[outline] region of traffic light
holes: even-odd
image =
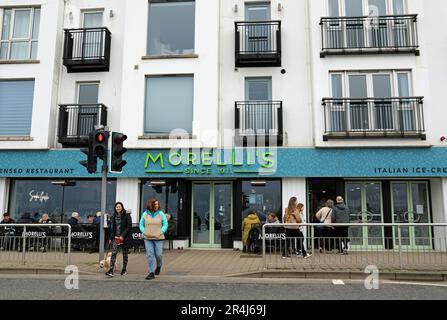
[[[93,137],[92,148],[94,156],[101,159],[102,160],[104,160],[107,154],[108,148],[108,144],[109,132],[102,129],[100,129],[93,132]]]
[[[127,136],[125,134],[117,132],[112,132],[111,150],[110,159],[110,163],[109,167],[111,172],[117,173],[121,173],[123,168],[127,163],[122,156],[127,150],[123,145],[124,141],[127,140]]]
[[[82,152],[87,155],[87,160],[80,161],[80,164],[84,166],[90,174],[96,173],[97,169],[97,158],[94,153],[93,150],[93,146],[94,132],[91,132],[89,135],[88,148],[81,149],[81,153]]]

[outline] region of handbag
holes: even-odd
[[[125,241],[120,238],[121,237],[115,236],[115,241],[116,245],[122,245],[124,242]]]
[[[332,209],[330,209],[324,218],[320,219],[319,224],[316,226],[317,230],[322,231],[323,231],[325,227],[324,224],[325,221],[328,216],[332,211]]]

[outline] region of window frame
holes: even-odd
[[[41,7],[6,7],[0,8],[0,46],[5,43],[7,44],[6,58],[3,60],[0,56],[0,61],[23,60],[33,60],[37,59],[38,53],[38,47],[40,32]],[[14,25],[17,11],[29,11],[30,11],[28,34],[28,38],[13,38],[14,30]],[[27,58],[23,59],[15,59],[11,58],[12,44],[15,43],[28,43],[28,49]],[[11,15],[10,19],[9,28],[8,39],[2,39],[4,14],[6,10],[11,10]],[[39,15],[38,36],[35,40],[33,37],[34,29],[34,22],[36,14],[36,11],[39,11]],[[33,43],[37,44],[36,52],[36,56],[32,58],[33,47]]]
[[[354,75],[361,75],[366,77],[366,86],[367,96],[359,98],[357,99],[369,99],[374,98],[374,88],[373,79],[375,75],[389,75],[391,88],[391,97],[377,97],[380,98],[408,98],[414,95],[412,79],[412,70],[376,70],[372,71],[339,71],[329,72],[329,83],[330,97],[333,98],[332,75],[342,75],[342,86],[343,98],[350,99],[350,95],[349,76]],[[401,97],[399,91],[398,78],[399,74],[403,74],[407,75],[409,97]],[[368,104],[368,130],[372,130],[375,126],[376,116]],[[333,104],[330,112],[348,112],[347,106],[351,103],[343,103],[343,105]],[[350,128],[350,131],[362,131],[359,129],[352,129],[352,125],[349,116],[346,124],[346,128]],[[398,105],[398,111],[408,110],[405,107],[405,102]],[[383,131],[393,130],[391,127],[387,129]]]
[[[84,85],[97,85],[98,91],[98,98],[96,104],[99,104],[100,98],[100,81],[79,81],[81,82],[76,82],[76,88],[75,92],[76,96],[75,95],[75,100],[77,104],[80,104],[80,100],[81,86]]]
[[[197,16],[196,11],[196,0],[147,0],[147,17],[146,38],[145,57],[159,57],[182,56],[190,56],[196,54],[196,46],[197,48],[196,41],[197,37],[196,36],[196,28],[197,24],[196,20]],[[192,53],[183,53],[169,54],[165,53],[151,54],[150,51],[150,27],[151,3],[157,4],[158,3],[175,3],[178,2],[178,3],[185,2],[194,2],[194,30],[193,35],[194,39],[193,44]]]
[[[339,17],[346,17],[346,0],[338,0],[338,3]],[[394,10],[394,1],[396,0],[386,0],[386,8],[387,12],[386,15],[395,15]],[[362,2],[363,15],[368,17],[369,13],[369,0],[361,0]],[[403,14],[407,14],[408,12],[408,1],[406,0],[402,0],[403,2]],[[332,0],[326,0],[326,9],[327,15],[328,17],[332,17],[330,14],[330,3],[328,3]]]
[[[99,8],[97,9],[81,9],[81,15],[80,28],[86,28],[85,25],[85,14],[97,13],[101,13],[102,15],[102,23],[100,27],[104,27],[104,9]]]
[[[187,132],[187,135],[192,137],[194,134],[194,121],[195,117],[194,110],[195,112],[196,93],[195,95],[196,85],[195,87],[196,78],[194,73],[177,73],[175,74],[146,74],[144,78],[144,91],[145,89],[143,108],[144,106],[143,119],[143,136],[160,136],[167,137],[171,135],[173,130],[180,128],[176,128],[172,129],[168,132],[157,132],[148,130],[146,126],[146,118],[148,107],[148,80],[151,78],[157,78],[190,77],[192,80],[192,113],[191,132]],[[184,132],[182,134],[175,137],[183,136]],[[182,128],[185,132],[188,130]]]

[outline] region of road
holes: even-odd
[[[274,279],[244,279],[238,278],[188,277],[165,276],[147,282],[140,276],[117,276],[111,279],[100,276],[81,276],[79,280],[79,288],[70,290],[65,288],[65,275],[0,275],[0,300],[34,299],[55,300],[112,300],[119,299],[144,300],[238,300],[324,300],[328,299],[357,300],[410,300],[414,299],[431,300],[447,300],[447,283],[415,283],[393,282],[380,282],[379,289],[366,290],[363,281],[348,280],[340,281],[334,279],[316,280]]]

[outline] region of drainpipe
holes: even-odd
[[[306,54],[306,59],[308,79],[308,92],[310,95],[309,103],[311,112],[312,124],[310,130],[313,148],[316,146],[315,135],[315,128],[319,126],[316,125],[316,118],[315,114],[317,111],[315,110],[316,106],[314,102],[314,71],[312,59],[313,53],[312,30],[312,23],[310,5],[310,0],[304,1],[306,8],[305,7],[306,17],[306,24],[305,28],[306,34],[306,45],[307,49]]]
[[[217,122],[217,131],[218,136],[216,138],[216,147],[222,147],[223,143],[223,138],[222,111],[222,69],[223,71],[222,64],[222,48],[221,41],[222,43],[221,34],[222,23],[221,14],[222,0],[219,0],[218,7],[219,5],[218,12],[218,99],[217,106],[218,110],[217,111],[218,115]]]

